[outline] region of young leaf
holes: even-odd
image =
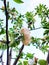
[[[23,1],[19,0],[15,0],[13,1],[19,4],[23,3]]]
[[[26,57],[30,58],[31,60],[33,58],[34,54],[28,53],[27,53]]]

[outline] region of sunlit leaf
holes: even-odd
[[[34,54],[28,53],[27,52],[26,57],[27,57],[31,59],[32,57],[33,59]]]
[[[14,0],[15,2],[20,4],[24,2],[21,0]]]
[[[28,65],[28,61],[23,61],[23,63],[24,65]]]

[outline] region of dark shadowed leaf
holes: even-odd
[[[45,60],[41,59],[41,61],[40,59],[38,63],[41,65],[47,65],[47,62]]]
[[[18,65],[22,65],[22,62],[19,62]]]

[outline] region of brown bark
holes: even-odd
[[[9,65],[11,65],[11,61],[12,53],[12,48],[10,49],[9,58]]]
[[[24,44],[23,44],[19,52],[18,56],[15,60],[13,64],[14,65],[16,65],[19,59],[21,54],[24,47]]]
[[[49,64],[49,52],[48,50],[47,61],[47,65]]]

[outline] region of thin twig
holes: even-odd
[[[48,53],[47,58],[47,62],[49,65],[49,50]]]
[[[19,52],[18,56],[15,60],[13,64],[14,65],[16,65],[19,59],[21,54],[24,47],[24,44],[23,44]]]
[[[3,40],[0,40],[0,42],[5,43],[7,42]]]
[[[13,59],[17,59],[15,58],[10,58]]]
[[[19,36],[14,39],[16,40],[20,40],[22,36]],[[0,42],[4,43],[8,43],[6,42],[8,41],[0,40]],[[11,42],[10,40],[9,43]]]
[[[11,65],[11,61],[12,53],[12,48],[10,49],[9,58],[9,65]]]
[[[0,41],[0,42],[5,43],[7,43],[7,41],[1,40]],[[10,44],[10,41],[9,42]]]
[[[9,53],[11,59],[12,53],[12,47],[10,50],[10,55]]]
[[[42,28],[43,27],[40,27],[32,29],[33,30],[37,30]]]
[[[3,64],[1,65],[5,65],[3,63],[3,59],[2,59],[4,51],[3,49],[2,52],[0,56],[0,62]]]

